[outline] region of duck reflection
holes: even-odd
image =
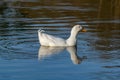
[[[38,57],[39,61],[40,60],[44,58],[55,54],[60,53],[65,50],[65,49],[69,52],[70,56],[71,59],[74,64],[80,64],[84,58],[80,58],[77,54],[77,48],[75,47],[49,47],[42,46],[39,48]]]
[[[77,54],[77,48],[75,47],[66,47],[67,50],[70,54],[71,59],[74,64],[80,64],[82,62],[82,58],[80,58]]]
[[[64,47],[50,47],[42,46],[39,48],[38,59],[40,60],[44,58],[61,52],[66,48]]]

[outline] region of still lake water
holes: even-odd
[[[0,80],[65,80],[69,79],[70,80],[119,80],[120,78],[120,35],[119,37],[120,31],[120,0],[82,0],[61,0],[57,1],[53,0],[53,1],[46,0],[40,1],[42,0],[1,0],[0,3]],[[71,28],[76,24],[79,24],[83,26],[88,30],[84,33],[80,32],[78,36],[77,47],[44,47],[40,46],[38,39],[37,32],[38,29],[45,29],[46,33],[61,37],[67,39],[69,36]]]

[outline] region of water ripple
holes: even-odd
[[[0,46],[1,56],[5,56],[1,58],[8,59],[10,58],[10,60],[12,56],[14,58],[12,59],[24,58],[33,58],[37,57],[37,53],[35,53],[38,47],[39,46],[37,42],[38,42],[37,37],[37,35],[33,33],[33,30],[27,30],[26,32],[26,28],[24,31],[20,29],[16,30],[17,29],[13,30],[7,30],[3,32],[7,32],[8,33],[0,34],[1,38],[0,36]],[[28,55],[30,54],[33,56]],[[22,55],[24,54],[25,56]],[[9,55],[11,56],[8,56]]]

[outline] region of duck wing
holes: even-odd
[[[51,46],[62,46],[66,44],[66,40],[63,39],[55,36],[44,33],[42,33],[38,36],[40,37],[40,41],[42,45]]]

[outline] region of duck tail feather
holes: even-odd
[[[38,32],[46,32],[44,30],[40,29],[39,28]]]

